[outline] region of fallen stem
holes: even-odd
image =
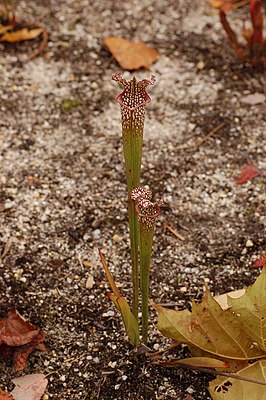
[[[199,367],[195,366],[191,366],[190,364],[179,363],[175,359],[174,363],[176,363],[172,366],[176,366],[178,365],[179,367],[194,370],[196,370],[207,373],[217,376],[224,376],[233,379],[237,379],[243,381],[262,385],[266,386],[266,381],[263,381],[252,378],[250,378],[233,373],[216,371],[208,368]],[[155,362],[150,363],[150,365],[158,365],[165,366],[165,362],[159,362],[153,361]],[[170,365],[167,366],[171,367]]]
[[[176,230],[169,225],[166,225],[166,228],[176,237],[182,241],[185,241],[186,239],[187,238],[176,231]]]
[[[216,133],[223,127],[224,127],[225,123],[221,123],[213,129],[206,135],[195,145],[195,149],[197,149],[211,137]]]

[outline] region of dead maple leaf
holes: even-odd
[[[26,375],[12,380],[16,386],[12,392],[14,400],[40,400],[44,393],[46,389],[48,382],[44,374],[32,374],[30,375]]]
[[[44,341],[45,333],[41,330],[28,322],[16,311],[13,310],[8,312],[8,317],[1,320],[0,323],[0,360],[8,357],[13,358],[14,366],[15,371],[22,371],[26,366],[27,360],[32,351],[36,349],[38,350],[45,351]]]
[[[33,338],[37,336],[39,332],[39,328],[36,327],[27,321],[15,310],[10,310],[8,313],[8,317],[1,320],[0,323],[0,344],[4,343],[10,346],[18,346],[26,344],[32,341]]]
[[[44,343],[45,333],[41,330],[38,335],[29,343],[23,346],[19,346],[15,351],[13,356],[14,368],[16,372],[21,371],[23,371],[26,367],[27,360],[32,351],[36,349],[37,350],[46,351],[46,349]]]
[[[166,336],[182,343],[186,343],[193,352],[197,351],[200,356],[214,357],[226,361],[231,365],[232,360],[234,364],[239,366],[251,359],[261,358],[266,356],[266,327],[265,323],[266,307],[266,268],[264,268],[254,284],[245,290],[245,294],[239,298],[234,299],[228,298],[229,309],[223,310],[211,295],[208,289],[201,303],[193,303],[191,313],[189,310],[177,311],[153,304],[158,313],[158,329]]]
[[[265,386],[254,382],[250,382],[234,379],[227,377],[218,377],[210,383],[209,387],[209,391],[213,400],[234,400],[238,399],[245,400],[265,400]],[[262,360],[251,364],[237,372],[238,376],[252,379],[266,383],[266,360]]]
[[[241,174],[236,180],[238,185],[239,184],[243,184],[251,180],[260,175],[260,172],[251,164],[249,164],[241,170]]]
[[[117,37],[105,37],[104,42],[107,47],[121,67],[126,70],[134,70],[138,69],[142,67],[149,69],[152,64],[157,58],[159,56],[159,52],[155,49],[148,47],[145,43],[141,42],[131,42],[125,39]]]
[[[15,43],[27,40],[31,40],[36,38],[41,34],[44,32],[43,28],[38,28],[32,29],[25,28],[18,30],[4,33],[0,38],[0,41],[3,42]]]

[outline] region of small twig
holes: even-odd
[[[187,240],[185,239],[187,238],[176,231],[176,230],[169,225],[166,225],[166,228],[175,236],[179,239],[183,241]]]
[[[106,376],[110,375],[115,374],[115,371],[102,371],[101,375],[102,373],[102,376]]]
[[[100,397],[99,398],[101,390],[101,386],[105,383],[106,379],[106,376],[103,376],[103,377],[100,381],[98,385],[97,393],[96,396],[96,400],[98,400]]]
[[[213,129],[206,135],[200,140],[199,141],[195,146],[195,150],[197,149],[211,137],[216,133],[223,127],[224,127],[225,123],[221,123]]]
[[[177,341],[173,343],[164,349],[155,353],[149,354],[145,354],[151,358],[161,358],[162,355],[171,350],[174,348],[175,348],[180,345],[180,342]]]
[[[175,362],[174,366],[178,366],[182,368],[182,367],[193,370],[197,370],[203,372],[217,376],[224,376],[233,379],[241,380],[247,382],[258,384],[266,386],[266,381],[263,381],[236,374],[236,373],[223,372],[212,370],[212,369],[188,365],[190,364],[179,363],[175,359],[174,363]],[[161,366],[165,365],[165,362],[156,362],[156,361],[149,364],[154,365],[161,365]]]
[[[180,145],[182,146],[175,147],[175,150],[183,150],[194,151],[196,150],[205,142],[216,133],[223,127],[224,127],[225,123],[221,123],[213,129],[206,135],[201,139],[200,139],[198,143],[194,145],[188,146]]]
[[[60,371],[65,368],[65,365],[63,365],[63,366],[56,370],[52,371],[51,372],[46,374],[45,377],[46,379],[49,376],[59,372]],[[67,359],[63,361],[64,364],[68,362],[75,361],[79,361],[74,357]]]

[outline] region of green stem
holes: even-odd
[[[140,226],[140,282],[142,298],[142,340],[144,344],[147,344],[148,334],[148,310],[149,288],[149,284],[150,264],[153,238],[154,230],[153,228],[148,230],[144,227]]]
[[[123,130],[123,141],[124,155],[126,167],[127,184],[128,194],[128,206],[131,253],[132,273],[133,295],[133,305],[132,309],[134,317],[138,318],[139,288],[139,277],[138,254],[138,225],[137,216],[134,209],[134,203],[131,201],[130,196],[132,190],[140,185],[140,175],[142,152],[142,146],[143,130],[137,130],[135,126],[133,113],[131,110],[130,115],[130,124],[127,130]]]
[[[133,202],[129,199],[129,205],[128,209],[129,217],[130,239],[131,247],[131,251],[132,273],[133,296],[133,302],[132,311],[134,316],[138,319],[138,314],[139,292],[139,277],[138,254],[138,226],[137,217],[134,210],[134,206]]]

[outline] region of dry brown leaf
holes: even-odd
[[[36,38],[41,34],[44,32],[43,28],[38,28],[32,29],[25,28],[12,32],[8,32],[3,35],[0,37],[0,41],[5,42],[14,43],[23,41],[27,40],[31,40]]]
[[[0,323],[0,344],[4,343],[10,346],[20,346],[31,342],[33,338],[37,336],[39,332],[39,328],[35,326],[27,321],[15,310],[10,310],[8,313],[8,317],[1,320]]]
[[[45,334],[44,331],[40,331],[38,335],[29,343],[23,346],[19,346],[15,351],[13,356],[14,368],[16,372],[21,371],[23,371],[26,367],[27,361],[30,354],[35,350],[46,351],[46,349],[44,343]]]
[[[114,57],[122,68],[126,70],[133,70],[138,69],[142,67],[149,69],[152,64],[156,59],[159,55],[159,52],[155,49],[148,47],[145,43],[141,42],[131,42],[125,39],[117,37],[105,37],[104,42]]]
[[[27,321],[15,310],[8,311],[8,317],[0,320],[0,360],[6,358],[13,358],[15,372],[24,370],[26,367],[27,360],[29,356],[35,349],[45,351],[46,349],[44,343],[45,333],[37,327]]]

